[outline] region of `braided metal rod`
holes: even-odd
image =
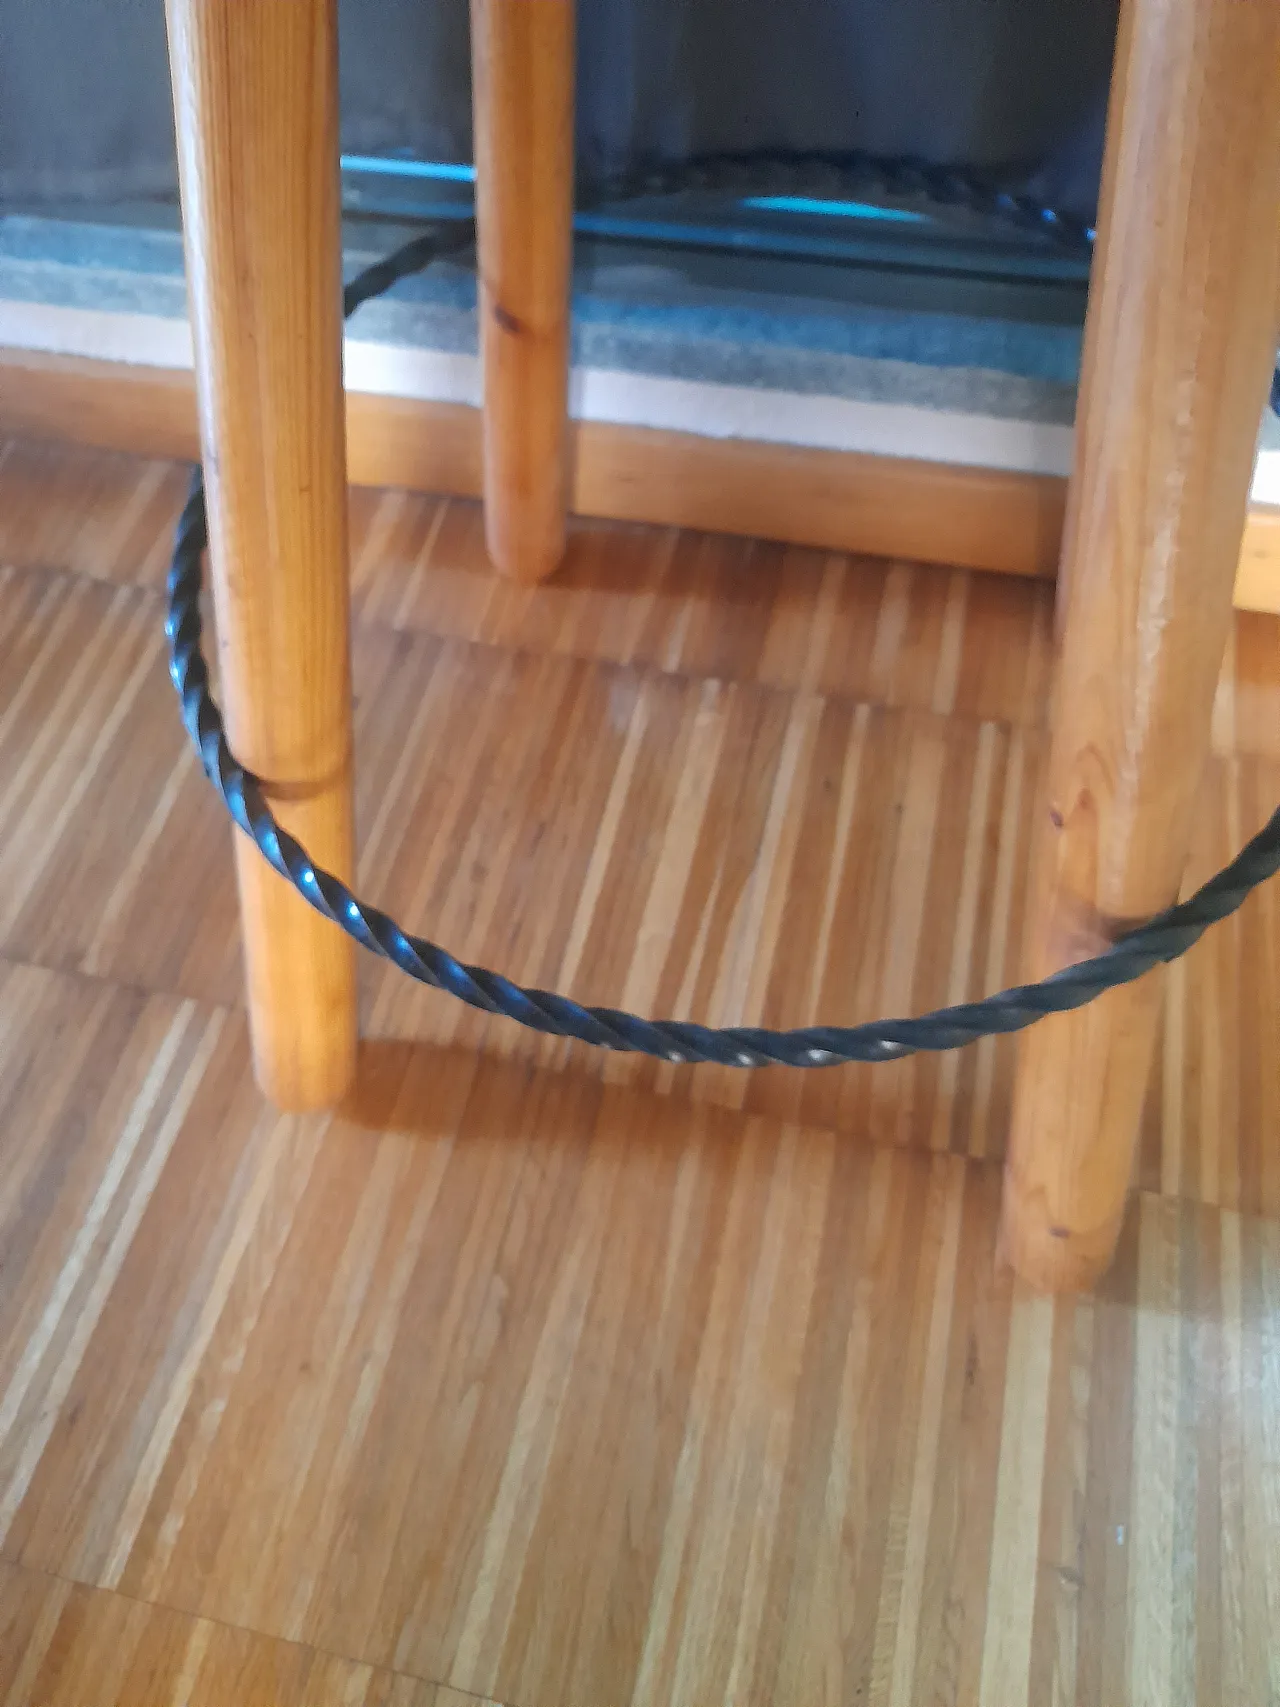
[[[1045,237],[1069,253],[1090,257],[1096,240],[1096,227],[1031,195],[1010,192],[988,173],[965,166],[939,166],[916,157],[882,157],[855,150],[755,150],[705,153],[677,163],[649,162],[578,186],[577,204],[583,210],[624,201],[694,192],[745,196],[804,192],[810,195],[923,199],[938,205],[959,208]],[[344,307],[348,316],[364,301],[383,292],[397,279],[474,242],[475,220],[461,223],[457,240],[424,235],[369,268],[345,288]],[[1280,416],[1280,364],[1274,372],[1269,401],[1271,409]]]
[[[917,1052],[950,1050],[988,1036],[1021,1030],[1047,1013],[1070,1010],[1185,953],[1211,924],[1235,911],[1253,889],[1280,869],[1280,809],[1231,863],[1190,898],[1121,937],[1100,955],[1067,968],[1044,980],[914,1018],[881,1020],[852,1027],[814,1026],[785,1031],[751,1027],[715,1028],[677,1020],[651,1020],[614,1009],[584,1005],[558,993],[526,988],[488,969],[466,964],[439,946],[407,932],[384,912],[356,896],[339,877],[317,866],[302,845],[275,821],[259,781],[233,756],[201,647],[202,554],[208,539],[202,471],[197,467],[178,525],[167,587],[166,633],[171,677],[180,698],[184,721],[205,771],[234,820],[277,872],[314,908],[355,940],[417,979],[483,1011],[502,1015],[534,1030],[620,1051],[642,1053],[681,1063],[711,1062],[744,1068],[776,1064],[807,1067],[897,1058]],[[428,232],[350,282],[343,293],[346,313],[437,256],[467,246],[474,234],[469,225],[442,238]]]
[[[363,303],[386,292],[400,279],[425,269],[433,261],[470,247],[475,242],[476,224],[474,219],[458,221],[445,230],[434,227],[407,242],[389,255],[367,267],[343,287],[343,318],[350,318]]]
[[[755,150],[705,153],[677,163],[653,161],[578,186],[579,208],[595,208],[618,202],[691,192],[732,194],[737,196],[803,194],[827,197],[914,199],[970,212],[1049,239],[1059,250],[1090,258],[1096,241],[1096,228],[1087,221],[1024,193],[1012,193],[990,174],[971,167],[935,165],[918,157],[882,157],[856,150]],[[1270,391],[1270,408],[1280,416],[1280,368],[1277,364]]]
[[[828,197],[919,199],[960,209],[1050,237],[1058,245],[1087,255],[1095,241],[1095,227],[1074,215],[1053,208],[1035,197],[1010,192],[988,173],[969,167],[936,165],[917,157],[883,157],[856,150],[757,150],[709,152],[675,163],[654,160],[579,185],[579,205],[597,207],[620,201],[693,192],[745,195],[803,193]]]
[[[578,185],[577,200],[580,211],[620,202],[688,193],[723,193],[737,196],[803,194],[826,197],[914,199],[959,209],[1047,238],[1055,247],[1075,256],[1091,257],[1097,236],[1095,225],[1033,196],[1008,190],[992,173],[962,165],[937,165],[916,156],[884,157],[857,150],[788,150],[712,151],[675,163],[655,159]],[[1271,409],[1280,416],[1280,363],[1273,374],[1269,400]]]

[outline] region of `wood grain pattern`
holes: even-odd
[[[890,706],[947,709],[963,717],[1040,728],[1048,719],[1052,589],[1029,580],[956,571],[940,577],[928,566],[643,527],[576,521],[564,569],[549,586],[515,587],[496,584],[486,568],[481,514],[476,504],[359,487],[350,493],[352,600],[357,626],[436,635],[514,651],[526,650],[789,689],[804,688]],[[170,463],[34,442],[0,441],[0,562],[18,568],[156,589],[162,587],[187,471]],[[1280,624],[1267,614],[1239,612],[1228,637],[1213,715],[1213,750],[1280,760]]]
[[[478,306],[483,377],[483,424],[486,531],[490,556],[499,572],[521,581],[540,581],[553,572],[563,555],[569,486],[568,377],[574,176],[575,8],[571,0],[471,0],[472,89],[479,275]]]
[[[224,823],[185,749],[161,658],[159,585],[183,475],[171,465],[0,446],[0,1436],[0,1702],[7,1707],[458,1707],[740,1702],[1265,1702],[1280,1693],[1280,1226],[1240,1210],[1280,1211],[1280,891],[1266,890],[1168,980],[1135,1201],[1112,1272],[1093,1298],[1049,1301],[1024,1293],[993,1262],[1009,1060],[981,1049],[880,1077],[651,1078],[615,1060],[552,1054],[369,976],[363,998],[377,1029],[340,1115],[277,1115],[252,1086]],[[1026,815],[1045,738],[1047,587],[621,528],[578,528],[564,583],[525,589],[487,574],[477,506],[365,493],[352,502],[362,875],[407,912],[529,972],[564,969],[605,997],[680,998],[723,1013],[942,994],[996,981],[1017,962]],[[1216,865],[1280,796],[1280,622],[1240,616],[1227,652],[1190,881]]]
[[[1234,605],[1238,609],[1280,613],[1280,506],[1254,505],[1250,508],[1234,592]]]
[[[594,423],[570,422],[570,508],[577,516],[719,531],[837,552],[860,552],[1051,580],[1059,560],[1066,482],[1054,477],[960,468],[896,458],[814,450]],[[5,349],[0,343],[0,433],[25,434],[67,447],[84,445],[156,457],[196,458],[198,446],[191,374]],[[349,475],[356,484],[477,498],[482,488],[481,423],[478,409],[352,393],[346,398]],[[1235,597],[1237,609],[1280,614],[1280,532],[1268,507],[1257,506],[1247,526]]]
[[[477,1697],[297,1644],[284,1642],[57,1578],[0,1564],[0,1702],[5,1707],[219,1707],[431,1707],[493,1707]]]
[[[603,1001],[777,1020],[911,1010],[999,987],[1019,972],[1030,815],[1046,737],[1049,589],[1022,582],[619,528],[582,528],[562,581],[532,590],[497,581],[487,570],[477,506],[358,492],[353,500],[360,879],[369,895],[466,954]],[[0,795],[11,829],[0,848],[0,953],[203,1001],[238,1002],[241,972],[224,820],[186,747],[163,666],[158,592],[181,471],[110,457],[14,447],[0,466],[0,728]],[[1241,1210],[1280,1213],[1280,983],[1280,897],[1264,889],[1167,980],[1157,1066],[1144,1119],[1139,1177],[1146,1186]],[[1007,1042],[935,1059],[806,1075],[679,1072],[554,1045],[472,1014],[361,959],[363,1022],[378,1035],[482,1046],[486,1053],[647,1085],[678,1101],[706,1101],[906,1144],[998,1158],[1007,1129],[1012,1053]],[[1188,884],[1217,870],[1280,800],[1280,622],[1239,615],[1225,660]]]
[[[1070,562],[1052,741],[1035,842],[1036,890],[1028,942],[1027,975],[1036,980],[1091,955],[1132,925],[1176,901],[1192,836],[1248,501],[1258,430],[1276,338],[1275,307],[1280,280],[1280,9],[1264,0],[1132,0],[1122,12],[1108,123],[1108,193],[1090,290],[1087,404],[1077,428]],[[1008,1165],[1004,1239],[1017,1271],[1042,1286],[1088,1286],[1105,1267],[1118,1234],[1149,1077],[1162,986],[1155,974],[1034,1027],[1020,1042]]]
[[[3,1194],[0,1198],[0,1683],[12,1702],[242,1700],[431,1703],[430,1683],[511,1704],[633,1702],[1157,1700],[1173,1669],[1207,1701],[1266,1701],[1278,1685],[1280,1233],[1275,1225],[1145,1194],[1128,1220],[1117,1265],[1095,1299],[1051,1301],[1026,1294],[993,1264],[999,1172],[983,1162],[843,1143],[828,1134],[415,1043],[369,1045],[353,1100],[340,1117],[274,1115],[251,1087],[244,1020],[221,1009],[37,969],[0,968]]]
[[[326,867],[347,876],[354,870],[343,412],[336,0],[281,5],[275,0],[168,0],[167,15],[209,527],[209,559],[228,735],[286,824]],[[343,1095],[355,1068],[354,950],[237,837],[236,862],[258,1081],[281,1107],[329,1106]]]

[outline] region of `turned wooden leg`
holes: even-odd
[[[473,102],[478,220],[486,537],[491,561],[500,572],[520,581],[538,581],[553,572],[563,555],[568,484],[567,388],[573,184],[574,0],[471,0]]]
[[[1104,218],[1091,293],[1084,409],[1078,422],[1066,600],[1048,788],[1039,824],[1030,970],[1035,977],[1096,952],[1116,934],[1175,900],[1185,863],[1230,611],[1259,421],[1274,351],[1276,287],[1280,276],[1280,7],[1275,0],[1125,0],[1111,101]],[[1158,972],[1075,1013],[1044,1020],[1021,1038],[1004,1203],[1003,1244],[1017,1271],[1047,1289],[1088,1286],[1111,1259],[1124,1209],[1153,1048],[1162,977]]]
[[[352,775],[337,109],[336,0],[168,0],[168,20],[222,696],[232,750],[260,778],[278,816],[322,864],[350,879],[353,864]],[[354,1070],[356,1034],[353,947],[336,928],[310,909],[237,832],[236,854],[255,1065],[261,1088],[282,1108],[331,1105],[343,1096]]]

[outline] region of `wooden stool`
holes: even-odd
[[[1061,654],[1048,789],[1039,826],[1029,974],[1037,977],[1087,955],[1177,897],[1226,635],[1258,428],[1274,347],[1280,262],[1280,7],[1275,0],[1125,0],[1118,42],[1059,599]],[[353,863],[346,492],[341,346],[336,0],[167,0],[223,698],[232,748],[263,779],[278,814],[323,864],[350,879]],[[550,574],[563,550],[567,480],[566,392],[572,183],[573,13],[570,0],[472,0],[487,538],[498,570],[524,580]],[[1076,1012],[1041,1022],[1022,1037],[1005,1192],[1004,1247],[1019,1272],[1043,1287],[1086,1286],[1105,1269],[1119,1234],[1154,1041],[1161,980],[1153,974]],[[264,1091],[284,1108],[324,1107],[341,1099],[355,1070],[356,1022],[353,945],[319,918],[237,837],[237,858],[256,1069]]]

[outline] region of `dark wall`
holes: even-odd
[[[1087,213],[1094,199],[1117,0],[579,0],[579,156],[589,175],[655,154],[675,158],[702,150],[777,146],[866,149],[878,153],[917,153],[952,163],[1023,166],[1047,189]],[[0,196],[107,196],[172,188],[175,173],[162,0],[0,0]],[[341,0],[343,137],[346,148],[364,151],[408,147],[438,158],[470,158],[467,0]]]

